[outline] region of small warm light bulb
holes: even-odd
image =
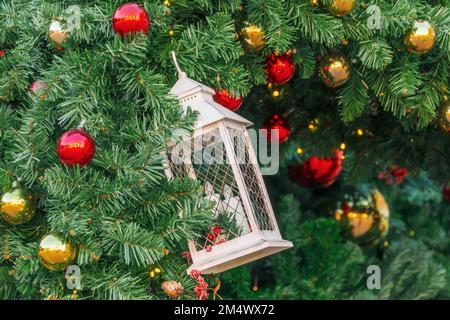
[[[296,150],[297,154],[302,154],[303,153],[303,149],[300,147],[299,146]]]
[[[252,287],[252,291],[256,292],[257,290],[258,292],[258,288],[259,289],[257,285],[255,285]]]
[[[346,148],[346,144],[345,143],[341,143],[340,148],[341,150],[345,150]]]
[[[160,268],[156,268],[153,270],[157,273],[161,273],[161,269]]]
[[[172,29],[170,29],[168,33],[170,35],[168,36],[173,36],[174,34],[174,30]]]
[[[362,129],[358,129],[357,131],[357,135],[360,136],[361,136],[365,133],[364,132]]]
[[[170,6],[171,4],[172,3],[168,0],[164,0],[164,5],[166,6]]]
[[[155,275],[154,271],[151,271],[150,273],[150,277],[153,278],[155,277]]]
[[[279,97],[280,95],[280,91],[278,90],[273,90],[272,92],[272,96],[275,97]]]
[[[383,245],[385,246],[383,247],[388,247],[389,246],[389,242],[388,241],[384,241]]]

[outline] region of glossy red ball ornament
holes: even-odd
[[[82,167],[90,163],[94,157],[95,153],[95,144],[92,138],[89,134],[82,130],[69,130],[61,135],[57,143],[57,151],[58,157],[61,163],[69,166],[73,166],[78,165]]]
[[[269,143],[271,143],[272,139],[271,130],[278,130],[278,141],[280,144],[286,142],[288,139],[291,133],[291,129],[289,124],[284,117],[283,117],[279,115],[275,114],[265,120],[262,126],[262,130],[266,131],[267,138]]]
[[[293,58],[291,53],[286,53],[281,55],[275,54],[277,53],[273,53],[266,57],[266,63],[265,68],[267,76],[267,81],[270,83],[274,83],[280,85],[287,83],[292,77],[294,73],[295,69]]]
[[[216,92],[213,96],[213,100],[217,103],[230,110],[234,112],[235,111],[241,107],[243,102],[243,98],[241,97],[237,97],[239,98],[232,96],[226,89],[222,89],[219,91],[215,90]]]
[[[442,191],[443,198],[447,201],[450,202],[450,185],[448,185],[444,187]]]
[[[147,12],[144,8],[139,5],[135,3],[125,3],[116,10],[114,14],[112,19],[113,27],[114,31],[122,36],[122,37],[129,33],[133,33],[140,32],[147,34],[148,30],[150,26],[150,20],[149,16]]]
[[[288,170],[288,174],[291,179],[303,187],[315,189],[325,188],[331,186],[336,180],[342,171],[342,151],[337,151],[336,149],[334,157],[330,157],[322,158],[314,156],[309,158],[308,160],[303,163],[298,165],[290,166]]]

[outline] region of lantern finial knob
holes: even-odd
[[[175,66],[177,70],[179,78],[186,78],[187,76],[187,74],[186,73],[182,71],[178,63],[176,56],[175,51],[171,51],[172,58]]]

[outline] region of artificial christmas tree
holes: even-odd
[[[229,96],[245,98],[237,112],[261,128],[266,119],[277,113],[289,123],[289,138],[280,146],[279,173],[264,178],[283,236],[294,241],[294,248],[255,263],[221,273],[221,296],[227,298],[352,299],[449,299],[449,205],[442,190],[450,180],[450,148],[445,118],[450,76],[449,5],[448,0],[310,1],[249,0],[138,1],[137,5],[122,1],[4,1],[0,6],[0,182],[2,196],[10,191],[15,181],[37,198],[37,209],[30,221],[16,225],[0,220],[0,299],[170,299],[162,287],[163,281],[174,281],[184,289],[180,298],[212,298],[209,278],[186,276],[187,241],[203,235],[210,255],[220,246],[225,227],[218,236],[211,229],[218,226],[210,211],[218,202],[204,200],[204,194],[217,195],[217,190],[186,178],[167,180],[164,174],[166,143],[192,131],[197,115],[192,111],[182,112],[178,99],[168,93],[177,77],[168,52],[175,50],[186,74],[209,87],[228,90]],[[390,207],[389,233],[372,248],[364,248],[349,236],[349,228],[335,220],[336,203],[349,193],[347,187],[364,187],[368,190],[380,189]],[[335,149],[346,150],[341,173],[329,188],[304,188],[289,179],[288,167],[304,162],[310,157],[329,158]],[[71,263],[81,268],[81,288],[75,292],[67,288],[63,271],[53,272],[40,263],[38,249],[41,238],[52,233],[76,248],[77,254]],[[95,142],[95,156],[88,165],[68,167],[59,161],[56,146],[59,136],[76,127],[85,118],[85,129]],[[323,83],[320,74],[328,54],[338,52],[345,60],[343,83],[331,89]],[[364,283],[367,265],[378,264],[383,271],[381,290],[369,290]],[[237,222],[245,218],[232,190],[225,187],[219,199],[237,205]],[[52,39],[50,27],[55,20],[61,24],[60,34],[68,37]],[[414,26],[421,21],[429,23],[425,35]],[[409,176],[401,172],[389,173],[393,165],[408,169]],[[138,10],[121,15],[117,13],[124,6]],[[377,176],[386,171],[391,181]],[[35,89],[33,82],[45,84]],[[245,26],[257,26],[243,32]]]

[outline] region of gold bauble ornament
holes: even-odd
[[[345,209],[343,208],[336,210],[335,215],[336,220],[348,224],[351,229],[351,237],[355,239],[361,246],[377,244],[387,234],[389,227],[389,216],[390,214],[389,207],[383,195],[378,190],[374,190],[371,194],[369,200],[362,206],[354,206],[350,205]]]
[[[69,34],[67,30],[64,30],[60,22],[56,20],[53,20],[50,25],[48,34],[49,38],[55,46],[57,50],[64,50],[64,46],[68,43],[69,38]]]
[[[355,5],[356,0],[331,0],[326,3],[326,6],[328,9],[333,15],[341,17],[346,15],[352,11]]]
[[[165,293],[171,298],[177,298],[181,296],[184,292],[184,289],[181,283],[173,280],[167,280],[162,283],[162,288]]]
[[[450,99],[447,99],[442,107],[440,117],[440,125],[443,130],[449,132],[450,134]]]
[[[244,47],[248,51],[259,51],[265,46],[266,42],[264,36],[264,31],[259,26],[245,22],[243,28],[239,30],[238,35],[239,33],[239,38]]]
[[[4,220],[13,225],[18,225],[23,224],[31,220],[35,213],[37,208],[37,204],[35,196],[29,191],[25,189],[18,187],[14,187],[13,189],[6,193],[1,197],[0,206],[0,215]]]
[[[410,52],[418,54],[424,54],[430,51],[434,46],[436,37],[436,33],[434,27],[428,22],[424,20],[416,20],[414,22],[412,30],[404,36],[404,43],[406,47]]]
[[[66,241],[60,236],[56,234],[49,234],[42,238],[39,244],[38,252],[38,256],[40,261],[48,270],[55,271],[61,271],[67,268],[71,264],[75,257],[77,252],[76,247],[72,245]]]
[[[321,60],[319,70],[319,75],[326,86],[334,88],[338,87],[342,85],[350,78],[351,72],[351,67],[348,61],[346,56],[340,53],[333,53],[327,55]]]

